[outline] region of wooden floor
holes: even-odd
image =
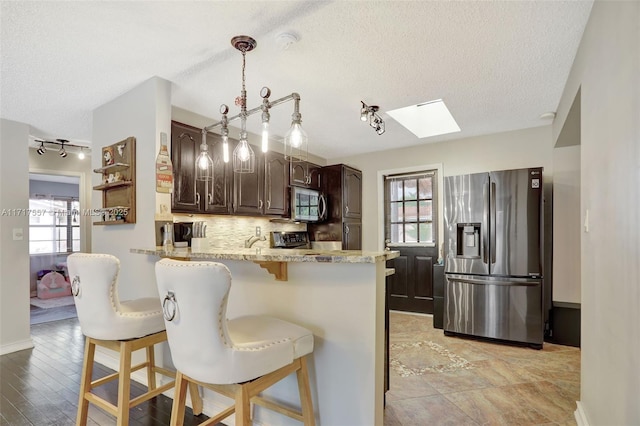
[[[33,349],[20,351],[0,357],[0,425],[66,426],[75,424],[84,344],[84,339],[77,318],[31,325],[31,334],[35,345]],[[165,426],[169,424],[172,400],[162,395],[130,409],[130,425]],[[90,404],[88,425],[115,425],[114,417]],[[96,389],[96,393],[115,403],[117,394],[117,380]],[[199,424],[208,418],[203,415],[195,417],[188,407],[185,416],[185,425]],[[96,364],[94,368],[94,378],[101,377],[113,371]],[[132,396],[140,395],[146,388],[132,381]]]

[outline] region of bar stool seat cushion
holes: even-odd
[[[275,318],[266,316],[245,316],[229,320],[228,325],[230,337],[237,346],[241,347],[246,344],[254,344],[262,341],[266,344],[280,340],[287,337],[293,343],[293,359],[309,354],[313,351],[313,345],[314,341],[312,333],[308,330],[295,324]]]

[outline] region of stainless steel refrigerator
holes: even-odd
[[[448,177],[444,178],[445,258],[444,334],[463,334],[524,343],[541,349],[544,337],[543,288],[543,203],[542,168],[530,168]]]

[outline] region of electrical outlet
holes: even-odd
[[[261,228],[260,226],[256,226],[255,231],[255,235],[256,237],[260,237],[261,235]]]

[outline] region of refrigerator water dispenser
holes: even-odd
[[[457,226],[457,250],[456,257],[473,258],[480,258],[480,233],[481,223],[459,223]]]

